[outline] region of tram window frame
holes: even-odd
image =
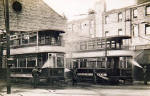
[[[28,45],[29,43],[29,34],[27,32],[23,32],[20,34],[22,34],[21,38],[22,38],[21,42],[22,40],[21,45]]]
[[[50,35],[46,35],[45,38],[45,44],[47,45],[51,44],[51,40]]]
[[[10,40],[10,45],[11,47],[15,46],[19,46],[20,44],[20,39],[16,39],[14,40]]]
[[[116,42],[115,41],[111,41],[111,48],[116,48]]]
[[[101,68],[106,68],[106,64],[103,60],[102,63]]]
[[[45,36],[43,35],[42,34],[39,38],[39,44],[45,44]]]
[[[36,32],[31,33],[33,32],[29,33],[29,43],[32,44],[36,44],[37,40],[37,36]]]
[[[81,59],[80,62],[80,68],[86,68],[87,66],[87,59]]]
[[[27,68],[33,68],[35,66],[36,62],[36,57],[28,57],[27,60]],[[33,62],[34,60],[35,63],[31,66],[28,65],[32,65],[28,63],[32,61]]]
[[[64,57],[58,56],[57,59],[57,68],[63,68],[64,66]],[[61,63],[61,64],[60,65],[60,63]]]
[[[18,67],[21,68],[26,68],[27,67],[26,64],[26,58],[18,58]]]
[[[90,68],[96,68],[96,61],[88,61],[87,67]],[[94,65],[94,63],[95,63],[95,64]]]

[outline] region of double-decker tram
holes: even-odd
[[[49,82],[50,80],[52,81],[53,79],[58,80],[64,79],[64,55],[65,53],[61,34],[65,32],[62,31],[52,30],[42,30],[38,31],[28,31],[22,32],[24,31],[11,32],[14,34],[11,34],[10,39],[10,48],[11,58],[13,58],[13,64],[11,68],[11,77],[16,79],[17,78],[25,79],[29,79],[32,78],[32,71],[35,66],[41,71],[39,75],[39,78],[43,79],[47,79]]]
[[[79,78],[80,81],[89,81],[93,80],[94,73],[92,72],[96,72],[97,83],[98,82],[117,83],[121,82],[126,83],[124,82],[128,81],[132,82],[132,66],[129,61],[132,57],[132,51],[129,50],[129,46],[126,46],[122,43],[127,41],[131,37],[127,36],[114,36],[112,37],[101,38],[97,38],[87,41],[81,41],[79,51],[73,53],[72,56],[73,65],[76,69],[77,67],[77,74]],[[126,38],[126,41],[125,40]]]

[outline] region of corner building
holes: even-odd
[[[22,73],[30,73],[32,69],[34,66],[38,66],[40,68],[44,66],[50,68],[64,68],[64,56],[65,52],[63,38],[63,33],[65,32],[64,28],[65,30],[66,19],[57,13],[51,8],[42,0],[10,0],[9,4],[10,18],[10,30],[11,34],[10,39],[10,51],[11,57],[13,57],[15,62],[13,66],[14,70],[12,71],[18,73],[24,72]],[[0,3],[0,29],[5,30],[4,25],[4,11],[3,0],[1,0]],[[3,64],[3,69],[7,66]],[[22,76],[20,75],[15,75],[18,76]],[[4,54],[5,56],[5,51]]]
[[[150,45],[149,47],[150,39],[149,40],[150,29],[149,23],[150,19],[149,17],[150,11],[150,2],[146,2],[146,3],[139,4],[131,6],[125,7],[126,8],[117,9],[106,12],[103,14],[104,22],[103,26],[104,26],[103,36],[108,36],[119,35],[117,36],[124,35],[131,36],[131,39],[129,40],[124,40],[123,43],[128,46],[131,46],[128,48],[134,52],[132,55],[135,60],[143,67],[143,66],[147,66],[147,71],[149,68],[149,64],[150,58],[149,60],[150,52],[149,53]],[[133,66],[133,75],[135,80],[143,80],[143,69],[135,66]],[[148,75],[150,75],[149,73],[148,71]]]

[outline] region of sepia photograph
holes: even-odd
[[[150,0],[0,0],[0,96],[150,96]]]

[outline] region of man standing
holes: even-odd
[[[73,68],[72,75],[72,85],[78,84],[77,83],[77,69],[75,68]]]
[[[148,77],[147,74],[148,76],[147,71],[147,66],[145,65],[143,69],[144,77],[144,84],[147,85],[147,81]]]
[[[33,87],[36,88],[37,88],[37,87],[39,80],[39,71],[36,65],[35,67],[32,71],[33,81]]]
[[[97,74],[95,69],[93,69],[93,81],[95,85],[97,82]]]

